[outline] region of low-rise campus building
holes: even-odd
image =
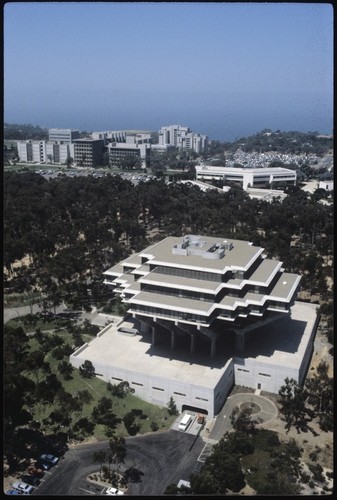
[[[96,139],[103,139],[105,145],[111,143],[125,143],[140,144],[151,143],[151,132],[147,131],[139,130],[120,130],[116,131],[111,131],[91,132],[91,138]]]
[[[145,169],[148,165],[150,156],[150,151],[151,145],[146,143],[142,144],[134,143],[130,142],[124,143],[118,143],[114,142],[107,145],[107,149],[109,157],[109,161],[110,165],[115,166],[122,166],[124,160],[128,157],[132,157],[139,158],[140,162],[140,166]]]
[[[226,182],[233,182],[241,185],[244,189],[256,187],[263,187],[267,185],[275,186],[278,183],[289,184],[296,185],[297,175],[295,170],[288,169],[281,167],[253,168],[226,167],[222,166],[215,166],[199,165],[195,167],[196,171],[196,180],[205,180],[205,181],[214,179]]]
[[[295,301],[301,276],[284,271],[281,262],[269,259],[264,254],[264,249],[245,241],[196,235],[190,235],[183,237],[168,237],[105,271],[105,283],[113,289],[129,307],[127,320],[108,325],[91,343],[83,346],[71,355],[71,363],[78,368],[87,359],[93,363],[97,375],[110,382],[128,381],[136,395],[150,402],[165,406],[172,396],[179,409],[192,408],[206,412],[212,417],[217,414],[234,384],[277,393],[285,378],[290,377],[302,384],[310,361],[317,316],[315,306]]]
[[[74,156],[74,145],[71,143],[63,143],[41,140],[43,141],[29,140],[24,141],[17,141],[17,147],[19,159],[23,162],[44,163],[66,164],[67,159]]]
[[[53,129],[49,129],[49,141],[53,142],[66,143],[71,143],[75,140],[79,138],[80,138],[80,134],[79,130],[69,129],[55,128],[51,128]]]
[[[90,168],[94,168],[103,163],[104,141],[100,139],[82,138],[84,139],[78,139],[74,141],[74,160],[76,165],[82,167]]]
[[[42,163],[65,164],[69,158],[74,158],[74,146],[73,142],[80,137],[79,130],[54,128],[49,130],[49,140],[25,140],[17,141],[17,148],[20,161],[25,162]]]

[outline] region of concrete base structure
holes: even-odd
[[[211,347],[212,339],[201,334],[196,338],[187,332],[168,330],[162,325],[141,324],[138,320],[110,324],[101,331],[95,339],[76,350],[70,357],[71,364],[77,368],[86,360],[90,360],[95,368],[96,375],[103,380],[115,384],[126,380],[135,391],[135,395],[151,403],[166,406],[172,396],[180,412],[187,408],[205,412],[212,418],[219,412],[233,386],[238,385],[269,392],[276,393],[283,384],[286,377],[292,378],[302,385],[312,356],[313,342],[317,326],[317,306],[307,303],[295,302],[291,309],[291,316],[285,315],[270,323],[259,327],[246,333],[243,352],[239,356],[235,349],[235,333],[231,336],[226,332],[218,336],[216,353]]]

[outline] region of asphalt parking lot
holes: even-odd
[[[138,436],[126,439],[127,451],[127,456],[124,464],[120,467],[121,471],[132,470],[132,477],[127,494],[148,496],[155,495],[162,495],[169,484],[177,484],[180,479],[188,479],[193,470],[204,445],[202,439],[196,435],[172,430],[163,432],[153,433],[143,436]],[[108,442],[89,445],[81,445],[69,450],[57,466],[51,469],[50,474],[46,474],[45,481],[35,490],[34,495],[76,496],[97,495],[106,493],[103,487],[87,481],[88,475],[99,470],[100,465],[93,462],[93,455],[96,451],[109,450]]]
[[[126,439],[127,451],[125,462],[119,469],[123,472],[127,471],[132,472],[127,495],[136,496],[156,496],[163,495],[166,488],[169,484],[177,484],[182,479],[188,481],[192,473],[198,473],[206,459],[212,452],[212,447],[227,431],[231,429],[230,416],[234,408],[248,403],[253,403],[256,411],[253,417],[262,423],[266,423],[276,418],[278,414],[274,403],[264,396],[249,392],[231,394],[216,419],[206,419],[203,425],[197,423],[197,413],[189,410],[188,414],[193,414],[193,420],[185,432],[177,429],[183,415],[179,415],[169,431],[151,433],[146,435],[132,437]],[[38,495],[70,496],[105,495],[106,487],[88,481],[88,475],[98,471],[100,466],[93,461],[93,454],[98,451],[109,451],[108,442],[100,443],[79,445],[68,450],[60,462],[47,473],[44,479],[33,494]]]

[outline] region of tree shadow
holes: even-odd
[[[138,469],[134,468],[135,467],[131,467],[125,471],[124,474],[124,478],[127,482],[136,483],[141,482],[141,476],[145,475],[144,474],[143,472]]]

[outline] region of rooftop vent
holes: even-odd
[[[183,238],[182,243],[175,244],[172,248],[172,253],[176,255],[198,255],[206,259],[220,259],[225,256],[225,251],[230,251],[233,247],[233,243],[226,240],[220,242],[216,242],[207,249],[206,242],[207,241],[200,236],[192,235],[188,235]]]

